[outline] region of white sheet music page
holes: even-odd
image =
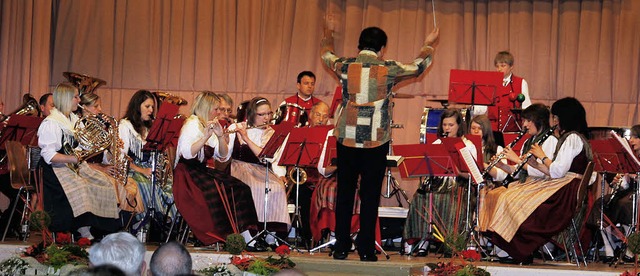
[[[612,136],[615,139],[620,143],[628,154],[630,156],[631,156],[633,161],[637,167],[640,167],[640,161],[637,156],[636,156],[626,140],[619,136],[616,132],[612,130],[611,132]]]
[[[465,143],[459,143],[461,144],[456,144],[456,147],[466,166],[471,174],[471,176],[474,182],[478,184],[483,182],[484,180],[483,176],[479,169],[477,164],[474,159],[469,150],[464,144]]]

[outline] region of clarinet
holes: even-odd
[[[482,173],[486,178],[490,170],[498,164],[505,155],[504,149],[500,154],[495,156],[491,163],[490,162]],[[521,132],[519,134],[508,146],[509,148],[513,148],[523,137],[527,132],[527,128],[523,128]]]
[[[517,164],[514,170],[511,174],[507,176],[503,182],[503,186],[508,187],[508,184],[513,181],[518,174],[522,170],[524,166],[533,155],[529,150],[524,156],[519,164]],[[552,135],[555,130],[557,126],[558,125],[556,125],[547,130],[540,138],[537,142],[536,145],[541,145]]]

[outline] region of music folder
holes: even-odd
[[[625,140],[612,130],[611,132],[611,138],[602,140],[593,140],[589,141],[593,149],[595,165],[594,170],[601,172],[628,173],[640,172],[640,160],[635,155],[633,151]]]
[[[147,136],[143,151],[163,150],[170,146],[177,146],[177,137],[178,137],[182,126],[184,122],[184,118],[177,118],[179,107],[177,105],[165,102],[160,108]]]
[[[392,145],[394,154],[405,157],[403,161],[398,167],[402,178],[406,178],[428,176],[456,176],[456,170],[454,167],[454,162],[446,146],[442,144],[410,144],[408,145]]]
[[[268,142],[267,142],[258,156],[257,156],[259,160],[272,159],[278,149],[284,142],[287,136],[291,131],[294,127],[294,123],[284,121],[279,124],[270,126],[274,131]]]

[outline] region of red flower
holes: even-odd
[[[461,254],[465,260],[475,261],[479,261],[481,258],[481,254],[474,250],[465,250],[461,252]]]
[[[290,253],[290,248],[286,245],[279,245],[275,250],[276,254],[277,254],[282,257],[285,257],[289,255]]]
[[[87,238],[83,238],[85,237],[81,238],[77,241],[77,245],[82,247],[89,246],[91,245],[91,241]]]
[[[56,236],[56,242],[60,244],[67,244],[71,242],[71,235],[67,233],[58,233]]]

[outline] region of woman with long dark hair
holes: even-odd
[[[586,113],[584,107],[577,99],[568,97],[558,100],[551,107],[551,126],[557,126],[556,131],[559,137],[555,153],[551,156],[547,155],[541,146],[535,143],[531,146],[532,157],[526,165],[533,167],[544,174],[544,177],[528,176],[525,182],[516,181],[511,183],[508,188],[499,193],[495,193],[495,197],[487,198],[481,208],[493,216],[488,220],[487,234],[496,245],[508,252],[515,262],[521,262],[528,263],[532,261],[532,253],[570,225],[578,203],[577,194],[582,178],[587,177],[593,180],[592,175],[582,175],[586,170],[588,162],[593,159],[590,146],[586,139],[587,131]]]
[[[151,180],[152,166],[152,162],[149,152],[143,151],[147,136],[154,119],[155,102],[153,94],[146,90],[139,90],[134,94],[130,100],[124,116],[120,121],[119,128],[119,136],[123,143],[122,153],[131,157],[129,176],[135,180],[144,202],[145,209],[151,207],[161,216],[167,214],[171,217],[175,216],[176,210],[171,189],[172,183],[160,183],[155,189],[155,194],[152,195],[153,188]],[[142,219],[142,214],[137,217]],[[151,204],[155,201],[155,205]]]

